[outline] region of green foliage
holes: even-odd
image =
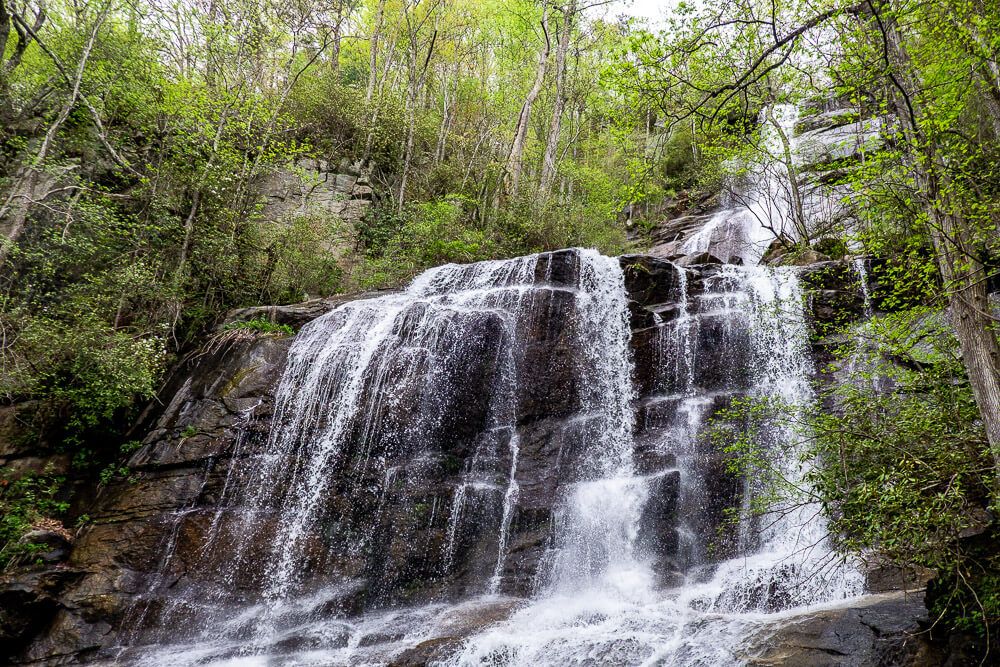
[[[464,263],[496,258],[510,257],[571,246],[595,247],[611,254],[624,248],[623,230],[607,221],[615,216],[607,203],[576,207],[553,206],[540,215],[528,195],[507,203],[489,223],[480,221],[476,200],[455,194],[427,202],[411,205],[400,215],[380,209],[373,216],[374,223],[364,228],[362,235],[372,246],[356,279],[363,288],[397,286],[426,268],[446,263]]]
[[[249,320],[232,322],[226,325],[223,329],[228,331],[241,330],[267,334],[290,335],[294,335],[294,329],[289,325],[276,323],[262,317]]]
[[[1000,555],[996,553],[991,514],[997,500],[991,454],[959,356],[956,342],[941,312],[926,307],[882,315],[852,328],[829,372],[837,374],[814,407],[806,411],[771,399],[750,398],[737,400],[714,416],[709,437],[727,456],[728,473],[753,481],[756,496],[751,507],[733,511],[730,522],[740,521],[746,511],[762,517],[780,506],[813,499],[821,502],[830,521],[829,528],[841,551],[870,556],[875,563],[907,569],[924,568],[938,572],[929,597],[940,628],[986,637],[987,627],[1000,619],[1000,600],[996,586],[1000,578]],[[788,481],[775,466],[774,433],[783,433],[788,442],[804,444],[805,486]]]
[[[120,447],[116,459],[103,468],[98,476],[98,481],[100,485],[106,485],[116,478],[134,481],[131,468],[123,462],[128,455],[139,449],[143,444],[139,441],[136,440],[123,443]],[[87,521],[87,517],[81,517],[78,521],[78,523]]]
[[[47,472],[19,475],[6,468],[0,468],[0,571],[16,563],[30,561],[33,554],[38,553],[44,546],[22,540],[23,536],[36,527],[62,530],[57,518],[63,515],[68,509],[68,503],[58,498],[65,479]]]
[[[154,394],[164,360],[163,342],[156,338],[137,338],[115,330],[93,317],[81,313],[70,323],[52,317],[23,315],[17,340],[9,351],[10,371],[2,376],[0,391],[11,397],[29,396],[42,400],[45,406],[40,418],[49,423],[57,422],[67,443],[77,444],[116,417],[120,411],[129,407],[137,400],[150,398]]]
[[[991,590],[996,554],[973,550],[965,537],[989,528],[986,509],[996,502],[991,458],[977,409],[958,357],[957,346],[941,313],[920,308],[874,319],[857,332],[859,344],[842,349],[840,365],[849,376],[826,397],[837,409],[816,414],[811,424],[816,442],[811,454],[821,465],[814,467],[809,480],[828,508],[832,528],[847,549],[874,555],[901,568],[924,567],[939,571],[938,587],[949,589],[947,595],[936,598],[937,613],[956,629],[984,632],[983,620],[1000,619],[1000,601]],[[974,610],[970,601],[977,596],[982,607]]]

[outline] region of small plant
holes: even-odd
[[[223,327],[224,331],[247,331],[265,334],[288,335],[294,335],[295,331],[290,325],[276,323],[262,317],[251,319],[251,320],[232,322]]]
[[[181,432],[181,438],[189,438],[194,436],[198,434],[198,429],[193,425],[187,425]]]
[[[65,533],[62,523],[55,517],[64,515],[70,505],[58,498],[64,482],[64,477],[52,475],[50,468],[40,474],[33,473],[19,476],[9,469],[0,469],[0,570],[28,560],[45,547],[21,540],[25,535],[35,528]]]

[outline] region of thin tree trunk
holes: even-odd
[[[386,0],[380,0],[377,7],[376,20],[370,40],[369,69],[369,76],[366,91],[366,104],[371,104],[375,93],[377,78],[377,68],[378,54],[384,18],[384,13],[386,4]]]
[[[518,118],[505,169],[503,189],[510,196],[516,196],[523,167],[523,155],[525,147],[532,106],[540,93],[544,80],[547,68],[551,46],[548,29],[548,4],[543,9],[541,23],[544,39],[544,45],[539,54],[535,80],[524,101]]]
[[[426,81],[426,74],[438,34],[436,29],[431,38],[422,67],[417,72],[416,51],[416,34],[411,36],[411,77],[407,107],[407,134],[404,148],[403,163],[397,200],[397,213],[401,214],[404,208],[407,183],[412,162],[415,133],[416,110],[418,99]]]
[[[4,262],[23,231],[39,177],[55,136],[68,117],[80,95],[80,89],[85,69],[100,30],[110,9],[110,3],[104,6],[96,18],[88,40],[83,49],[74,74],[70,81],[71,87],[70,94],[61,109],[56,119],[48,129],[31,163],[25,166],[21,178],[14,184],[8,197],[0,207],[0,220],[9,219],[5,225],[5,238],[0,245],[0,266]]]
[[[556,53],[556,83],[555,98],[553,104],[553,111],[543,159],[540,181],[540,194],[543,199],[547,197],[551,189],[556,173],[557,156],[561,130],[562,118],[567,97],[566,92],[567,57],[576,11],[576,0],[571,0],[564,9],[563,25]]]
[[[798,183],[798,172],[794,164],[790,140],[774,114],[773,106],[767,106],[767,113],[768,119],[778,134],[782,147],[782,160],[786,169],[789,185],[789,192],[792,208],[792,220],[799,237],[798,241],[808,244],[810,240],[809,231],[806,224],[801,195]],[[783,229],[779,231],[784,233]]]

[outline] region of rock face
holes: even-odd
[[[534,287],[521,295],[522,316],[512,325],[496,313],[455,309],[462,335],[451,340],[447,329],[430,330],[420,306],[407,306],[393,340],[403,341],[380,372],[360,388],[370,408],[352,424],[346,448],[316,490],[329,500],[308,527],[296,556],[311,579],[295,584],[314,588],[341,581],[340,593],[318,603],[321,614],[344,615],[406,603],[456,599],[473,592],[492,576],[497,561],[497,525],[510,521],[498,592],[511,596],[529,595],[544,562],[556,505],[568,481],[579,475],[577,454],[597,426],[588,418],[587,379],[577,372],[585,362],[574,339],[582,261],[575,250],[543,255],[535,264]],[[100,487],[88,512],[93,522],[78,536],[67,561],[55,567],[6,580],[0,592],[0,647],[18,663],[62,664],[103,658],[116,642],[139,643],[198,629],[198,608],[224,599],[227,604],[257,600],[270,556],[264,547],[280,529],[288,499],[279,494],[256,505],[241,503],[236,490],[254,482],[257,464],[277,442],[267,434],[286,428],[275,392],[288,363],[292,336],[217,337],[176,369],[138,427],[144,443],[129,462],[134,478]],[[677,463],[669,444],[679,428],[704,429],[707,418],[747,391],[746,333],[720,315],[725,274],[717,265],[683,268],[651,256],[621,257],[629,303],[632,355],[635,361],[636,466],[649,480],[650,498],[639,520],[639,543],[655,562],[663,585],[676,582],[693,557],[680,549],[681,516],[722,539],[698,558],[725,558],[733,545],[723,529],[726,510],[739,506],[743,482],[726,472],[725,460],[706,439],[690,456],[703,484],[696,502],[681,493]],[[507,602],[483,609],[396,658],[399,665],[425,664],[453,650],[462,637],[503,617],[513,607]],[[854,618],[817,617],[761,654],[759,664],[870,664],[773,661],[808,644],[799,636],[819,636],[838,623],[873,624],[873,611]],[[297,326],[337,306],[345,318],[366,302],[330,299],[268,311],[257,308],[232,314],[237,320],[260,316]],[[846,275],[835,266],[806,275],[818,293],[835,292],[848,301]],[[511,427],[498,428],[497,394],[511,372],[518,378]],[[884,624],[857,641],[871,647],[912,627]],[[706,396],[701,425],[693,424],[682,399],[695,391]],[[826,297],[813,304],[817,320],[847,306]],[[292,635],[283,641],[296,649],[334,640]],[[513,369],[502,352],[511,334],[520,341]],[[507,511],[511,469],[516,467],[516,502]],[[225,556],[246,543],[246,557],[235,567]],[[372,645],[394,641],[391,632],[363,639]],[[689,355],[676,354],[681,321]],[[254,536],[241,534],[252,511]],[[445,358],[434,357],[435,344],[448,351]],[[318,415],[314,443],[325,426]],[[429,381],[450,391],[429,392]]]
[[[370,174],[359,165],[346,162],[336,165],[325,160],[305,159],[269,175],[261,187],[265,200],[262,216],[265,220],[280,221],[296,215],[315,215],[326,218],[334,216],[350,224],[356,224],[364,217],[374,198],[374,192],[369,180]]]
[[[945,664],[945,658],[927,639],[926,627],[928,623],[922,592],[909,593],[901,592],[871,596],[851,607],[826,610],[787,619],[778,627],[761,632],[754,641],[757,647],[748,657],[747,663],[754,667],[832,667],[840,665],[854,667],[893,667],[903,665],[915,667],[934,667]]]
[[[224,480],[237,436],[250,410],[268,411],[271,390],[282,370],[290,339],[265,336],[231,347],[215,348],[211,345],[176,368],[161,394],[166,403],[149,422],[144,445],[129,462],[137,481],[113,483],[98,491],[91,511],[92,523],[77,540],[68,561],[51,571],[3,580],[5,600],[17,599],[17,606],[2,605],[10,612],[0,620],[9,647],[26,646],[35,635],[38,639],[19,655],[27,662],[42,660],[53,664],[80,659],[112,640],[135,595],[141,592],[149,574],[161,563],[166,541],[174,529],[183,537],[196,525],[196,516],[181,516],[185,509],[214,501]],[[12,618],[20,619],[18,628],[11,625]]]

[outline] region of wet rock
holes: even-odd
[[[389,663],[389,667],[425,667],[442,661],[461,647],[463,639],[459,637],[440,637],[424,641],[414,647],[403,652]]]
[[[501,593],[530,595],[551,539],[553,512],[572,483],[593,475],[581,453],[607,426],[580,407],[589,377],[581,377],[575,286],[581,269],[576,252],[562,251],[544,256],[535,269],[539,287],[527,293],[525,315],[516,323],[518,392],[510,398],[515,424],[494,429],[496,405],[490,400],[502,379],[506,324],[497,313],[455,313],[452,328],[438,331],[449,358],[432,360],[429,345],[404,345],[361,390],[370,397],[384,391],[382,401],[366,401],[321,488],[326,503],[301,541],[309,588],[351,581],[350,593],[330,604],[329,613],[357,613],[384,606],[481,594],[498,561],[497,542],[512,465],[511,445],[517,438],[516,495],[501,572]],[[253,536],[244,562],[235,569],[221,557],[245,537],[242,508],[230,504],[246,458],[261,455],[274,412],[274,392],[293,340],[291,336],[251,336],[237,340],[218,339],[176,367],[159,398],[132,431],[144,443],[130,461],[135,481],[108,483],[88,512],[93,520],[74,545],[69,562],[78,574],[55,593],[15,600],[29,619],[47,615],[45,623],[10,632],[24,651],[20,659],[52,659],[110,645],[117,630],[132,622],[138,599],[146,606],[144,637],[153,641],[195,624],[199,591],[235,589],[247,602],[256,596],[280,518],[280,495],[253,520]],[[720,268],[706,263],[684,269],[658,257],[628,256],[621,259],[629,294],[637,403],[636,471],[648,477],[650,500],[640,520],[640,541],[666,584],[678,570],[678,522],[681,511],[696,512],[707,534],[721,525],[725,511],[741,502],[742,486],[704,439],[698,440],[689,468],[703,479],[696,507],[682,508],[675,456],[681,425],[703,434],[705,424],[747,385],[746,332],[728,325],[717,302],[702,297]],[[506,616],[510,605],[493,615],[477,612],[396,658],[399,665],[427,664],[451,653],[464,637]],[[344,302],[340,297],[291,306],[233,311],[228,321],[262,318],[298,327]],[[675,351],[682,274],[692,303],[689,343],[698,365],[689,369]],[[852,288],[842,262],[827,277],[814,266],[800,270],[816,291],[847,295]],[[311,638],[284,636],[281,651],[309,650]],[[415,306],[398,333],[403,339],[424,313]],[[367,640],[375,644],[393,643],[393,633]],[[210,533],[218,548],[202,549]],[[168,604],[183,595],[183,609]]]
[[[579,282],[580,264],[578,254],[573,250],[566,249],[545,254],[536,265],[535,279],[539,283],[574,288]]]
[[[709,251],[690,255],[686,255],[677,260],[677,264],[684,267],[700,265],[718,265],[727,263],[727,259],[719,256]]]
[[[679,576],[682,569],[681,564],[677,559],[677,552],[679,544],[678,527],[678,501],[680,490],[680,471],[667,471],[652,476],[648,481],[648,499],[639,518],[639,546],[655,559],[657,564],[656,570],[662,581],[670,581]]]
[[[424,667],[442,662],[462,647],[464,639],[508,618],[522,601],[516,598],[501,598],[484,602],[473,601],[457,607],[438,621],[435,634],[438,635],[402,652],[390,661],[390,667]]]
[[[893,667],[897,666],[926,667],[943,664],[941,655],[928,642],[922,626],[928,620],[921,594],[899,592],[865,598],[851,606],[813,612],[790,618],[757,634],[751,643],[755,647],[747,653],[748,663],[755,667],[830,667],[838,665],[854,667]]]
[[[623,255],[620,260],[624,275],[626,288],[632,300],[645,307],[674,302],[679,298],[680,276],[680,269],[672,262],[646,255]]]
[[[644,475],[660,473],[672,470],[677,464],[675,453],[658,449],[656,439],[644,442],[641,438],[636,446],[636,450],[634,454],[634,461],[637,473]]]

